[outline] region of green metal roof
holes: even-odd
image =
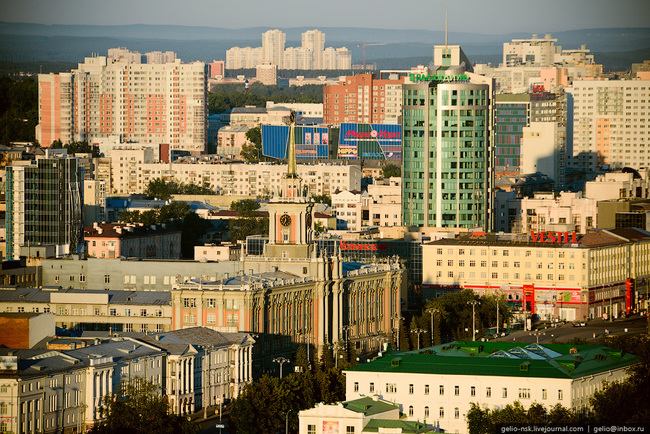
[[[400,408],[398,406],[382,400],[375,401],[372,397],[364,397],[355,400],[343,402],[342,404],[344,408],[358,413],[362,413],[367,416],[379,414]]]
[[[388,352],[382,357],[367,363],[350,368],[348,371],[399,373],[443,374],[448,375],[474,375],[520,377],[565,378],[577,378],[613,369],[627,367],[639,359],[634,355],[603,346],[558,344],[523,344],[519,343],[458,341],[451,343],[432,347],[418,351],[404,352]]]
[[[410,422],[399,420],[373,419],[368,422],[368,424],[363,428],[363,432],[378,432],[380,428],[401,428],[402,433],[422,433],[435,432],[435,429],[426,427],[423,423],[415,422]]]

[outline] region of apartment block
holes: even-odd
[[[181,230],[166,228],[164,224],[147,226],[140,224],[120,224],[96,222],[84,229],[84,237],[87,247],[87,254],[92,257],[100,258],[133,257],[153,259],[179,259],[181,255]]]
[[[650,167],[650,80],[588,80],[574,81],[572,88],[566,90],[573,95],[574,113],[572,166],[583,171],[594,172],[598,168],[619,168],[629,167],[635,169]]]
[[[401,122],[402,94],[402,86],[405,78],[391,79],[378,79],[372,74],[358,74],[354,76],[346,76],[337,84],[325,86],[323,90],[323,119],[325,123],[338,125],[345,122],[358,123],[396,124]]]
[[[56,139],[66,143],[72,141],[92,141],[96,138],[102,138],[119,135],[125,140],[145,143],[168,144],[172,150],[184,150],[196,154],[205,153],[207,128],[207,82],[206,65],[200,61],[184,65],[178,58],[174,62],[146,64],[132,62],[126,58],[111,60],[104,56],[87,58],[68,74],[39,74],[39,124],[36,130],[36,139],[46,148]]]

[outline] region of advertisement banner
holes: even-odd
[[[323,434],[338,434],[339,432],[339,427],[338,429],[339,424],[338,422],[328,421],[323,421],[323,431],[322,429]]]

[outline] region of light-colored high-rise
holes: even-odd
[[[201,62],[184,64],[178,59],[171,63],[159,64],[147,64],[131,63],[125,60],[110,61],[104,56],[88,58],[70,73],[39,75],[39,124],[36,130],[36,139],[46,148],[56,139],[66,143],[72,141],[85,141],[119,135],[125,140],[143,143],[169,144],[170,150],[184,150],[197,154],[204,153],[207,133],[207,82],[206,65]]]
[[[312,30],[308,30],[302,34],[302,48],[309,49],[313,54],[313,69],[323,69],[323,55],[325,40],[325,34],[317,29]]]
[[[226,51],[226,69],[244,69],[255,68],[257,65],[262,63],[263,54],[262,51],[262,47],[234,47]]]
[[[262,34],[262,49],[263,55],[262,62],[269,62],[278,65],[279,70],[283,68],[285,46],[286,40],[286,34],[276,28],[275,30],[270,30]]]
[[[630,167],[636,169],[650,166],[650,80],[585,80],[574,82],[572,88],[566,90],[573,95],[574,122],[572,166],[580,170],[593,171],[606,164],[613,168]]]

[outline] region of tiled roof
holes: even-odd
[[[352,367],[348,371],[424,374],[497,376],[539,378],[577,378],[619,368],[624,368],[639,360],[636,356],[603,346],[591,345],[545,344],[531,344],[524,347],[517,343],[493,342],[473,342],[459,341],[448,344],[436,346],[424,350],[409,352],[388,352],[382,357],[368,363]]]

